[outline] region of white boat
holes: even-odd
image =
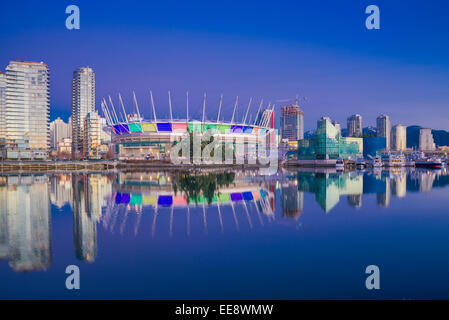
[[[443,164],[441,160],[442,159],[429,157],[430,158],[426,158],[416,159],[415,161],[415,165],[416,167],[435,168],[440,168],[444,165]]]
[[[404,167],[405,165],[405,158],[403,154],[399,154],[385,153],[387,154],[383,154],[381,159],[384,166],[387,167]]]
[[[336,162],[336,170],[344,170],[344,160],[342,158],[338,158]]]

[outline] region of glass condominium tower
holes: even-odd
[[[390,150],[390,139],[391,125],[390,118],[387,114],[382,114],[377,117],[376,121],[377,127],[377,137],[382,137],[386,138],[386,150]]]
[[[347,123],[348,137],[362,137],[363,132],[362,121],[362,116],[358,114],[354,114],[347,119]]]
[[[49,146],[49,70],[48,66],[42,62],[11,61],[6,70],[6,103],[3,114],[2,113],[7,156],[7,158],[34,159],[43,158],[47,158]]]
[[[73,74],[72,87],[72,153],[78,152],[83,156],[87,153],[84,149],[85,144],[84,142],[85,130],[84,126],[87,115],[91,112],[95,112],[95,75],[92,69],[88,67],[82,67],[75,70]]]

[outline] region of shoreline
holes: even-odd
[[[134,161],[98,160],[93,161],[25,161],[21,162],[15,161],[0,161],[0,173],[28,173],[74,172],[105,172],[128,171],[140,170],[151,171],[186,171],[193,172],[215,170],[251,170],[265,168],[270,166],[257,164],[184,164],[176,165],[168,162],[140,160]]]

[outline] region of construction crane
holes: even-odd
[[[281,103],[291,103],[295,102],[296,105],[299,105],[300,102],[308,102],[308,98],[306,97],[299,97],[299,95],[296,95],[295,99],[290,98],[288,99],[284,99],[276,100],[276,102]]]

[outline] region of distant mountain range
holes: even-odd
[[[416,150],[419,146],[419,132],[422,127],[414,125],[407,127],[407,148],[413,148],[413,146]],[[436,145],[439,146],[449,146],[449,132],[444,130],[432,130],[433,137]],[[376,136],[377,132],[375,127],[370,126],[363,128],[363,134],[366,136]],[[311,138],[315,136],[315,130],[309,130],[304,133],[304,138],[307,139]],[[345,127],[342,131],[342,136],[347,136],[347,130]]]

